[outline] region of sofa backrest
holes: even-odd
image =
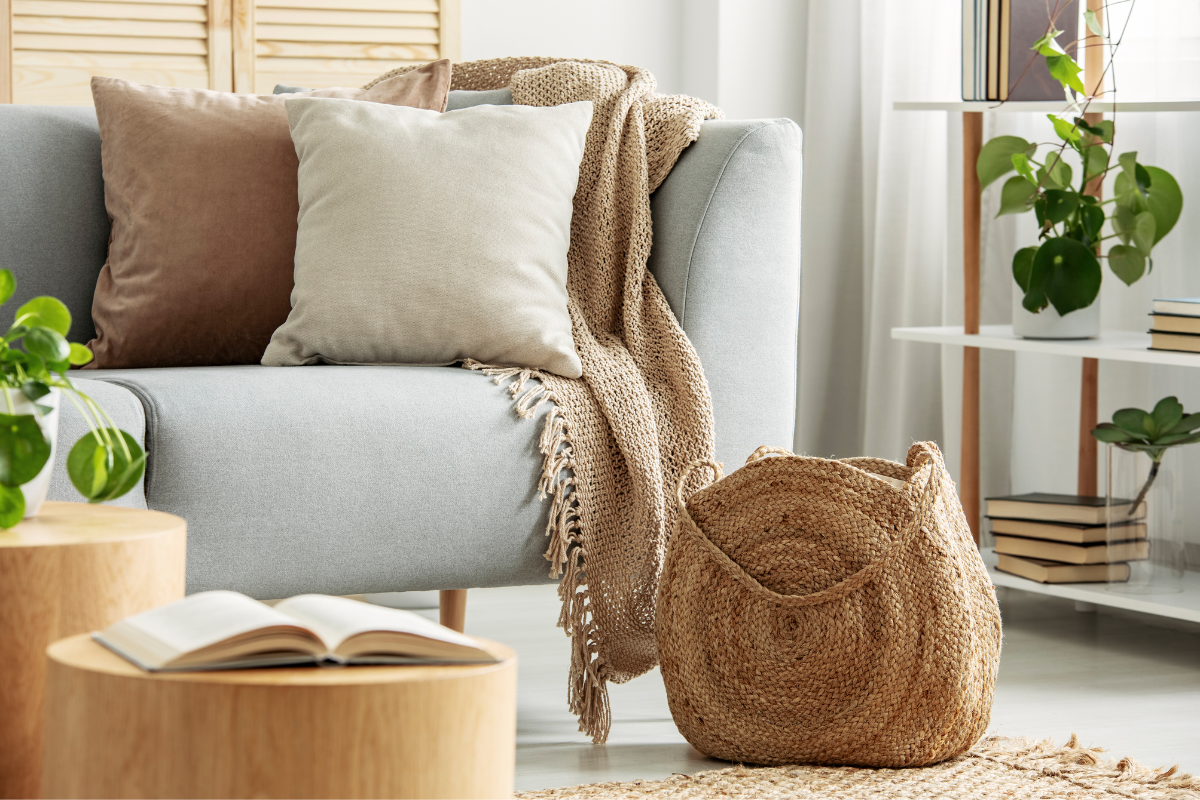
[[[104,202],[99,131],[93,107],[0,105],[0,268],[9,268],[17,279],[17,292],[6,308],[11,311],[30,298],[50,293],[67,304],[73,319],[69,340],[87,343],[96,335],[90,312],[96,282],[107,255],[110,225]],[[484,104],[511,105],[511,92],[501,90],[492,92],[452,91],[449,102],[449,110]],[[0,327],[6,328],[9,319],[0,313]]]
[[[73,319],[69,339],[86,343],[95,335],[90,311],[96,280],[106,258],[110,226],[104,203],[99,134],[94,109],[86,107],[0,105],[0,268],[10,268],[17,280],[16,293],[0,315],[0,326],[6,329],[16,308],[31,297],[50,293],[67,304]]]

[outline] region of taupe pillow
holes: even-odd
[[[582,375],[567,309],[567,255],[574,195],[592,109],[590,101],[551,107],[479,106],[439,114],[413,109],[343,101],[300,98],[285,101],[298,156],[300,209],[291,313],[272,338],[261,363],[268,365],[337,364],[446,364],[469,357],[490,364],[541,368],[570,378]]]
[[[275,329],[285,320],[290,309],[298,205],[296,175],[298,160],[290,137],[284,103],[288,96],[260,96],[142,85],[98,76],[91,81],[101,136],[105,199],[112,226],[108,259],[99,277],[92,307],[97,336],[89,345],[96,356],[89,368],[190,366],[258,363]],[[380,83],[370,89],[328,89],[310,94],[443,111],[450,83],[450,62],[443,60]]]

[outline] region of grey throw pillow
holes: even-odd
[[[442,113],[349,101],[286,99],[291,133],[300,161],[298,180],[300,205],[291,314],[275,332],[261,362],[266,365],[337,364],[446,364],[469,358],[492,364],[539,368],[571,378],[582,374],[567,310],[566,276],[573,200],[592,109],[590,101],[549,107],[483,105]]]

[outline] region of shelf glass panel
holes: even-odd
[[[1200,572],[1185,571],[1183,581],[1183,591],[1171,594],[1153,595],[1124,594],[1108,591],[1104,583],[1064,584],[1043,584],[996,570],[996,557],[992,549],[981,552],[994,586],[1011,588],[1038,594],[1052,596],[1154,615],[1196,622],[1200,622]]]

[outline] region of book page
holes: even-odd
[[[297,626],[297,620],[240,593],[229,591],[211,591],[195,594],[161,607],[129,617],[123,623],[178,654],[183,654],[198,650],[251,631],[282,625],[292,627]]]
[[[479,645],[473,639],[409,611],[378,606],[346,598],[324,595],[311,594],[297,596],[278,603],[275,608],[314,631],[327,645],[330,651],[336,651],[343,641],[354,635],[376,631],[404,633],[477,649]]]

